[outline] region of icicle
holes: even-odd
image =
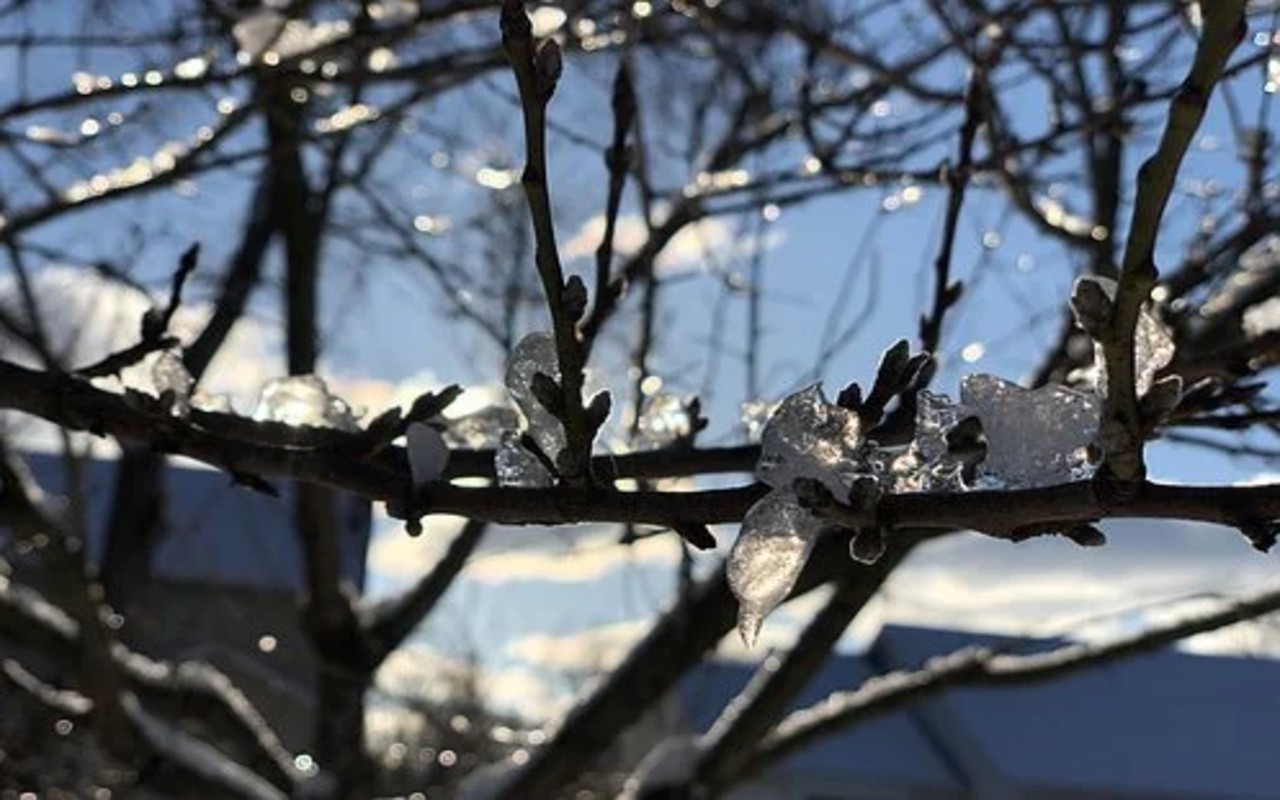
[[[787,488],[773,490],[752,506],[745,516],[740,534],[730,553],[726,569],[729,585],[739,603],[738,630],[745,644],[753,647],[765,617],[787,597],[802,569],[824,524],[821,520],[802,508],[794,492]]]

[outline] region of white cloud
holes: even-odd
[[[516,580],[533,580],[571,583],[595,581],[624,566],[660,566],[677,564],[680,557],[680,547],[674,535],[662,535],[647,537],[629,545],[619,545],[617,531],[601,532],[597,528],[588,533],[576,534],[568,547],[549,547],[543,541],[530,546],[479,555],[467,568],[467,579],[483,583],[499,583]]]
[[[655,263],[660,272],[669,275],[699,268],[704,262],[719,263],[751,255],[753,244],[751,237],[740,237],[726,218],[708,217],[687,225],[669,241]],[[604,233],[605,219],[602,214],[589,219],[562,247],[562,253],[567,260],[593,258]],[[614,252],[621,256],[629,256],[640,250],[648,238],[648,231],[643,219],[637,215],[622,215],[617,220],[614,239]],[[781,233],[774,231],[762,239],[763,246],[767,248],[775,246],[781,242]]]
[[[644,636],[652,626],[652,620],[643,619],[610,624],[564,635],[533,634],[514,641],[507,646],[505,653],[535,666],[558,671],[585,672],[604,672],[617,666],[638,640]]]

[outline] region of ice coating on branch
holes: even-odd
[[[948,396],[923,390],[917,394],[915,438],[907,451],[892,463],[893,491],[904,492],[950,492],[965,490],[962,474],[963,465],[948,453],[947,435],[960,421],[974,414],[973,410],[952,402]]]
[[[1173,360],[1175,347],[1171,330],[1154,312],[1150,302],[1143,304],[1135,327],[1134,344],[1135,391],[1138,397],[1146,394],[1154,382],[1156,374]],[[1101,343],[1095,343],[1095,361],[1093,372],[1097,394],[1106,396],[1107,388],[1107,377],[1105,355]],[[1093,282],[1100,286],[1109,298],[1114,301],[1117,289],[1116,281],[1107,278],[1088,277],[1079,279]]]
[[[636,447],[642,449],[656,449],[668,446],[676,442],[687,440],[693,430],[693,421],[684,400],[675,394],[657,393],[647,398],[642,407],[637,427]]]
[[[528,432],[544,453],[554,463],[566,445],[563,425],[535,396],[533,386],[535,375],[540,373],[558,382],[561,378],[554,336],[543,331],[526,335],[514,348],[509,361],[504,383],[528,423]]]
[[[756,475],[760,480],[774,488],[788,488],[797,477],[812,478],[821,482],[840,500],[845,497],[855,475],[865,472],[856,454],[862,442],[860,420],[855,413],[828,403],[823,396],[820,387],[815,384],[786,398],[770,418],[763,432],[761,454],[756,467]]]
[[[292,426],[328,427],[346,431],[357,431],[359,427],[350,408],[344,400],[329,393],[327,385],[324,380],[314,374],[272,379],[263,386],[253,415],[255,419],[277,422]]]
[[[802,508],[793,490],[789,487],[774,490],[753,505],[744,518],[741,531],[731,550],[726,568],[729,585],[739,604],[738,630],[747,647],[753,646],[765,617],[787,597],[802,569],[824,524],[822,520]]]
[[[552,475],[537,457],[521,446],[519,434],[508,430],[502,434],[500,443],[495,454],[495,472],[500,486],[520,488],[549,488],[553,482]]]
[[[409,425],[406,434],[407,448],[412,478],[415,488],[419,488],[428,483],[438,480],[442,475],[449,457],[449,450],[441,433],[431,426],[421,422],[414,422]]]
[[[979,374],[964,377],[961,384],[961,404],[971,409],[981,420],[987,443],[984,472],[1012,488],[1031,488],[1064,483],[1089,477],[1097,466],[1089,460],[1089,448],[1098,436],[1101,405],[1099,397],[1057,385],[1051,385],[1029,390],[990,375]]]
[[[179,354],[172,350],[164,350],[152,365],[151,376],[157,396],[164,396],[166,392],[172,393],[172,402],[168,409],[172,415],[180,418],[188,416],[191,408],[191,394],[195,381],[185,367]]]

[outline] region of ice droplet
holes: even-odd
[[[1171,329],[1155,315],[1151,302],[1145,302],[1141,308],[1134,335],[1135,381],[1135,392],[1138,397],[1145,395],[1154,382],[1156,374],[1173,360],[1175,348]],[[1107,377],[1105,357],[1101,343],[1095,343],[1095,362],[1093,372],[1096,390],[1099,395],[1105,396],[1107,391]],[[1117,285],[1114,280],[1094,277],[1080,279],[1096,282],[1104,291],[1110,299],[1115,300]]]
[[[554,337],[546,332],[536,332],[526,336],[513,348],[505,378],[505,384],[528,423],[528,433],[554,464],[566,444],[562,423],[534,396],[532,385],[535,375],[541,373],[559,382],[561,377]]]
[[[855,475],[865,472],[857,456],[861,440],[861,425],[857,414],[827,402],[816,384],[786,398],[771,417],[763,432],[761,455],[756,467],[756,475],[760,480],[776,489],[789,487],[796,478],[805,477],[820,481],[839,499],[844,499]]]
[[[409,425],[406,432],[406,440],[411,473],[415,489],[441,478],[449,457],[449,450],[441,433],[431,426],[421,422],[414,422]]]
[[[741,531],[731,550],[726,568],[729,585],[739,603],[738,630],[748,648],[754,645],[764,618],[787,597],[802,569],[824,524],[822,520],[802,508],[792,489],[775,489],[753,505],[744,518]]]
[[[195,381],[185,367],[179,354],[173,350],[166,350],[161,353],[152,366],[151,373],[154,387],[158,396],[163,396],[167,391],[173,395],[169,411],[175,417],[185,418],[189,414],[191,407],[191,394]]]
[[[272,379],[263,386],[253,415],[255,419],[277,422],[292,426],[328,427],[346,431],[357,431],[359,427],[349,406],[340,398],[330,394],[325,380],[315,375],[301,375]]]
[[[495,454],[495,471],[499,486],[521,488],[548,488],[553,484],[552,476],[539,459],[520,444],[519,434],[508,430],[502,434],[500,443]]]
[[[961,404],[971,409],[981,420],[987,443],[987,453],[984,465],[985,472],[1014,488],[1031,488],[1064,483],[1085,478],[1092,474],[1095,466],[1089,459],[1088,449],[1098,436],[1101,406],[1099,397],[1057,385],[1051,385],[1029,390],[990,375],[980,374],[965,377],[961,384]]]
[[[691,435],[693,424],[685,401],[675,394],[659,393],[648,397],[642,407],[637,429],[636,447],[642,449],[656,449],[668,446],[679,441],[686,440]]]

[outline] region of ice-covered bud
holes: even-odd
[[[158,396],[167,403],[169,412],[175,417],[187,417],[191,408],[191,393],[195,383],[194,379],[187,370],[179,354],[173,350],[164,350],[153,364],[151,372],[153,383]]]
[[[540,374],[545,377],[537,382],[542,394],[548,394],[547,381],[554,383],[558,394],[558,383],[561,377],[555,341],[550,333],[536,332],[525,337],[513,348],[505,378],[505,385],[527,421],[529,434],[547,456],[554,463],[565,446],[565,436],[562,423],[544,404],[535,390],[535,376]]]
[[[276,422],[292,426],[328,427],[350,432],[360,429],[347,402],[329,393],[325,380],[313,374],[273,379],[263,386],[253,415],[255,419]]]
[[[552,474],[541,461],[521,444],[519,434],[508,431],[502,434],[501,441],[495,453],[495,472],[500,486],[522,488],[549,488],[553,482]]]
[[[775,488],[787,488],[797,478],[811,478],[823,482],[834,495],[842,498],[846,496],[853,479],[863,469],[856,454],[862,442],[861,424],[857,414],[826,402],[818,385],[813,385],[786,398],[770,419],[763,432],[761,454],[755,474],[763,482]]]
[[[407,449],[414,488],[420,488],[426,484],[436,481],[442,476],[449,457],[449,451],[441,433],[432,426],[419,422],[409,424],[406,434]]]

